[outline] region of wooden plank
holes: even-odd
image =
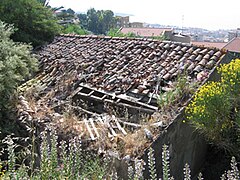
[[[116,105],[120,106],[125,107],[136,109],[142,112],[150,113],[151,114],[155,112],[157,111],[150,109],[146,108],[139,106],[141,107],[137,106],[134,106],[124,103],[119,102],[121,103],[117,103],[112,100],[108,99],[104,99],[104,102],[108,102],[113,104]]]
[[[98,121],[102,124],[104,124],[103,120],[102,119],[99,115],[96,120]]]
[[[103,121],[103,120],[99,115],[96,120],[100,125],[106,125]],[[114,136],[109,132],[107,133],[109,138],[112,138]]]
[[[117,103],[117,104],[120,103],[121,100],[124,100],[128,102],[122,104],[128,104],[129,102],[129,106],[132,102],[133,103],[139,106],[139,105],[144,107],[145,108],[156,111],[157,109],[158,111],[158,107],[147,104],[139,101],[139,98],[135,98],[127,95],[126,94],[122,95],[122,94],[116,96],[116,94],[114,97],[114,94],[106,92],[103,90],[97,90],[91,87],[89,87],[86,85],[81,84],[82,87],[90,89],[90,90],[98,92],[108,96],[113,97],[110,99],[114,99],[116,98],[118,102]],[[79,92],[78,94],[85,97],[89,97],[90,96],[83,93]],[[109,99],[103,99],[106,100],[111,100]],[[99,100],[98,98],[97,100]],[[133,106],[132,104],[131,106]]]
[[[96,117],[100,116],[97,114],[82,108],[78,106],[75,106],[69,105],[67,106],[72,108],[83,112],[93,116]]]
[[[77,89],[73,91],[73,92],[69,97],[68,95],[67,99],[71,99],[73,97],[80,91],[84,88],[80,87],[78,87]]]
[[[112,116],[112,117],[116,124],[119,130],[125,135],[127,135],[127,133],[124,129],[123,126],[122,128],[120,124],[115,116]]]
[[[137,128],[141,128],[142,126],[142,125],[134,123],[129,122],[125,122],[125,121],[119,119],[118,121],[126,125],[131,126]]]
[[[90,123],[92,126],[94,131],[98,138],[100,137],[96,127],[95,126],[92,118],[89,118]]]
[[[92,140],[95,140],[95,138],[89,125],[87,120],[85,119],[83,120],[89,133]]]
[[[111,126],[108,119],[106,118],[108,117],[103,117],[103,120],[105,124],[106,124],[110,131],[113,136],[117,136],[116,132],[114,130]]]
[[[106,94],[100,99],[103,100],[108,96]]]
[[[88,94],[87,95],[87,96],[91,96],[94,92],[94,90],[93,90]]]
[[[97,96],[91,95],[90,97],[94,99],[100,100],[101,102],[102,98]]]

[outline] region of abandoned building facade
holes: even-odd
[[[161,110],[159,103],[159,93],[163,94],[173,90],[176,86],[178,78],[182,75],[187,77],[187,84],[197,84],[196,89],[208,80],[217,78],[215,72],[216,67],[221,63],[227,63],[233,58],[232,54],[216,48],[202,47],[189,44],[155,40],[143,38],[120,38],[92,36],[60,35],[52,43],[44,47],[37,53],[40,63],[40,70],[34,78],[21,86],[20,91],[34,99],[31,107],[20,109],[27,112],[40,123],[54,123],[57,127],[65,123],[63,112],[70,108],[75,117],[81,116],[79,122],[74,124],[71,131],[81,135],[83,139],[94,142],[99,141],[104,137],[112,139],[119,136],[122,141],[130,134],[140,130],[144,124],[139,122],[140,116],[145,113],[150,124],[145,127],[154,126],[154,130],[151,141],[147,139],[145,144],[132,151],[123,150],[118,157],[120,165],[116,167],[121,177],[125,178],[126,174],[123,157],[129,155],[146,160],[148,147],[154,147],[158,176],[161,177],[161,154],[162,144],[168,144],[170,152],[170,166],[172,170],[171,174],[180,177],[185,163],[189,162],[193,176],[199,171],[205,158],[207,145],[203,138],[189,125],[183,122],[184,118],[184,109],[192,96],[187,96],[170,106],[170,109]],[[108,149],[107,145],[100,145],[102,149]],[[143,175],[148,176],[147,167]],[[144,134],[139,138],[145,138]]]

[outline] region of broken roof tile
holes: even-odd
[[[166,82],[175,80],[173,78],[186,70],[191,75],[193,80],[196,79],[196,75],[191,73],[203,71],[210,72],[219,60],[223,54],[220,50],[203,47],[196,47],[192,45],[186,44],[167,42],[162,42],[154,40],[138,38],[134,39],[126,38],[116,38],[92,36],[82,36],[62,35],[55,38],[53,42],[45,47],[38,53],[41,70],[40,75],[43,79],[48,77],[47,85],[52,84],[47,88],[58,88],[59,84],[74,71],[78,75],[72,76],[72,83],[70,90],[78,87],[77,83],[83,83],[96,89],[100,89],[107,92],[114,92],[115,90],[119,93],[125,93],[135,91],[141,91],[145,93],[150,93],[155,87],[159,77],[163,78]]]

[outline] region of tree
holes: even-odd
[[[14,24],[14,27],[18,30],[10,37],[15,41],[30,43],[35,47],[43,44],[52,40],[60,31],[60,27],[57,23],[57,21],[52,12],[48,7],[43,6],[44,0],[41,4],[35,0],[0,0],[0,19],[8,23]]]
[[[87,13],[87,20],[88,18],[87,22],[88,26],[87,24],[87,29],[92,32],[96,34],[100,33],[99,32],[98,28],[99,26],[99,22],[97,13],[95,9],[93,8],[92,8],[88,10]]]
[[[1,96],[0,103],[0,118],[2,121],[2,117],[9,108],[11,104],[10,100],[18,84],[23,81],[27,78],[30,77],[31,73],[37,70],[37,59],[32,56],[30,52],[31,46],[24,44],[14,42],[10,37],[14,33],[13,26],[4,23],[0,20],[0,98]]]
[[[104,33],[105,31],[105,33],[115,26],[116,20],[114,16],[114,13],[112,11],[108,10],[107,9],[104,13],[103,22],[105,25]]]
[[[48,0],[36,0],[44,6],[48,6],[49,2]]]
[[[70,24],[68,25],[63,29],[63,33],[66,34],[75,34],[82,35],[86,35],[89,33],[84,29],[83,29],[78,25],[74,24]]]
[[[82,15],[77,17],[80,17],[80,24],[82,20],[82,22],[85,23],[85,19],[87,16],[87,29],[95,34],[106,34],[110,29],[114,27],[115,19],[114,14],[112,11],[108,10],[99,10],[97,11],[93,8],[92,8],[88,10],[87,13],[86,17]]]
[[[81,14],[77,14],[78,19],[79,17],[80,24],[82,27],[86,29],[87,27],[87,23],[88,19],[87,21],[87,15],[85,14],[79,13]]]

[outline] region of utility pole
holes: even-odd
[[[183,30],[184,20],[184,15],[182,15],[182,29],[181,27],[182,31],[182,35],[183,34]]]

